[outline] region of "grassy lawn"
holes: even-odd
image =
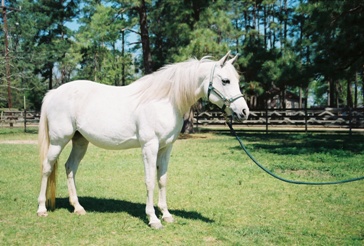
[[[235,139],[227,134],[200,133],[180,139],[174,144],[169,171],[168,198],[171,213],[175,215],[175,224],[165,224],[164,229],[158,231],[148,228],[144,212],[146,195],[140,149],[109,151],[100,149],[91,145],[77,173],[78,192],[81,203],[88,213],[84,216],[76,216],[68,202],[68,193],[64,168],[60,166],[58,174],[57,209],[45,218],[37,218],[36,213],[40,179],[37,145],[33,143],[37,140],[36,129],[30,129],[30,133],[23,133],[21,129],[0,129],[0,245],[364,245],[364,181],[332,186],[314,186],[292,185],[275,180],[256,167],[241,150]],[[263,164],[286,178],[310,181],[327,181],[364,175],[364,135],[299,134],[289,133],[277,134],[241,133],[240,135],[253,155]],[[70,150],[68,145],[60,158],[60,164],[65,162]]]

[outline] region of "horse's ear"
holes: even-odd
[[[234,57],[226,62],[228,62],[228,63],[232,64],[237,60],[238,56],[238,54],[236,54],[235,57]]]
[[[219,63],[222,68],[229,57],[231,51],[227,51],[229,52],[223,57],[219,60]]]

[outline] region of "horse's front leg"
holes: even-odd
[[[157,157],[159,146],[158,140],[154,140],[146,143],[142,146],[143,159],[144,163],[145,175],[145,181],[147,192],[146,211],[149,221],[149,226],[155,229],[160,229],[163,227],[160,220],[156,216],[154,207],[153,202],[153,194],[155,186],[156,172],[156,167]]]
[[[162,212],[162,216],[163,220],[171,224],[174,220],[172,216],[169,212],[168,210],[166,197],[167,173],[168,166],[170,155],[172,149],[172,145],[160,150],[158,153],[157,166],[158,179],[159,191],[159,199],[158,206],[161,212]]]

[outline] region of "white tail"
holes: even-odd
[[[49,141],[48,121],[46,111],[43,106],[42,110],[39,124],[38,137],[39,152],[40,156],[41,172],[41,176],[43,176],[43,164],[47,157],[50,142]],[[56,174],[58,163],[58,161],[56,161],[53,167],[53,169],[49,177],[48,177],[46,193],[47,201],[47,206],[52,210],[56,209],[55,208],[56,186]]]

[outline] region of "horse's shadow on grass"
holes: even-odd
[[[132,202],[128,201],[104,198],[86,197],[79,197],[79,201],[85,209],[85,210],[89,212],[108,213],[114,213],[125,212],[132,216],[141,220],[146,223],[148,223],[145,213],[145,204]],[[215,221],[206,217],[199,213],[194,211],[176,210],[170,209],[171,214],[180,217],[187,219],[194,220],[199,220],[206,223],[212,223]],[[70,204],[68,198],[57,198],[56,203],[57,204],[56,209],[60,209],[63,208],[73,212],[73,208]]]

